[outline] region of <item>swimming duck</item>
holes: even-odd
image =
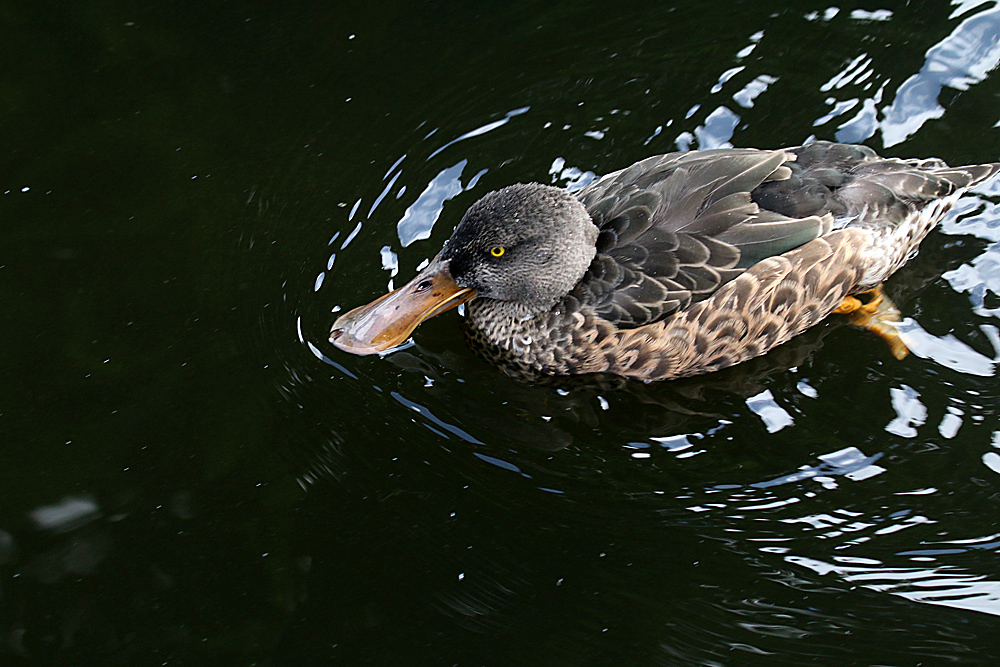
[[[892,307],[877,288],[915,253],[919,243],[966,189],[1000,172],[1000,163],[951,168],[939,160],[881,158],[865,146],[819,142],[781,150],[717,149],[657,155],[607,175],[575,193],[542,184],[517,184],[489,193],[470,207],[438,255],[408,284],[336,319],[329,338],[336,347],[357,354],[382,353],[404,343],[420,322],[466,302],[469,342],[499,363],[530,373],[553,376],[608,372],[646,381],[686,377],[722,369],[762,354],[835,312],[851,313],[856,324],[867,325],[890,340],[898,357],[907,350],[891,330]]]

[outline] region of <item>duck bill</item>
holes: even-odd
[[[457,306],[473,298],[476,294],[472,289],[459,286],[450,275],[447,262],[436,259],[407,284],[379,298],[367,305],[356,308],[338,318],[331,329],[330,341],[341,350],[359,355],[387,352],[405,342],[415,328],[423,321]]]

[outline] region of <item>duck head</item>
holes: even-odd
[[[336,319],[329,338],[337,348],[359,355],[385,352],[403,343],[421,322],[475,298],[515,303],[524,314],[537,314],[550,309],[580,281],[595,256],[598,229],[579,200],[563,189],[537,184],[517,184],[489,193],[470,207],[440,252],[429,265],[407,284],[367,305],[355,309]]]

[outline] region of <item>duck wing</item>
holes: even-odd
[[[785,164],[792,172],[788,179],[764,182],[752,192],[752,200],[762,208],[792,217],[831,213],[836,228],[856,227],[868,231],[870,251],[863,280],[856,288],[870,289],[889,277],[911,257],[919,242],[950,208],[962,191],[994,175],[1000,168],[998,163],[950,167],[939,159],[913,159],[883,158],[865,146],[816,142],[801,147],[786,149],[797,156],[795,161]]]
[[[715,149],[655,156],[598,180],[577,194],[600,229],[596,258],[570,296],[593,308],[599,316],[620,328],[632,328],[655,322],[704,299],[759,260],[789,251],[829,231],[834,217],[820,205],[809,212],[771,210],[755,202],[751,192],[763,184],[788,180],[793,172],[786,164],[796,156],[789,150]]]
[[[895,226],[907,215],[927,202],[944,198],[989,176],[996,170],[996,165],[976,165],[952,168],[939,159],[912,159],[882,158],[866,146],[818,142],[785,150],[796,155],[795,160],[786,164],[791,172],[789,178],[764,182],[752,192],[752,200],[760,206],[793,218],[829,212],[851,224]]]

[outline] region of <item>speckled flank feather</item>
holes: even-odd
[[[848,229],[834,232],[780,256],[762,260],[707,299],[663,322],[624,332],[606,339],[601,355],[607,367],[601,370],[640,379],[676,378],[719,370],[760,355],[817,323],[831,312],[856,285],[863,271],[858,261],[870,232]]]
[[[676,378],[720,370],[764,353],[825,318],[848,295],[869,289],[885,280],[916,252],[917,245],[967,188],[997,173],[1000,164],[950,168],[938,160],[882,159],[867,147],[820,143],[777,151],[728,149],[654,156],[601,179],[577,195],[600,230],[596,255],[581,281],[550,309],[538,313],[516,303],[479,298],[469,303],[469,340],[494,360],[525,372],[558,375],[607,372],[644,380]]]

